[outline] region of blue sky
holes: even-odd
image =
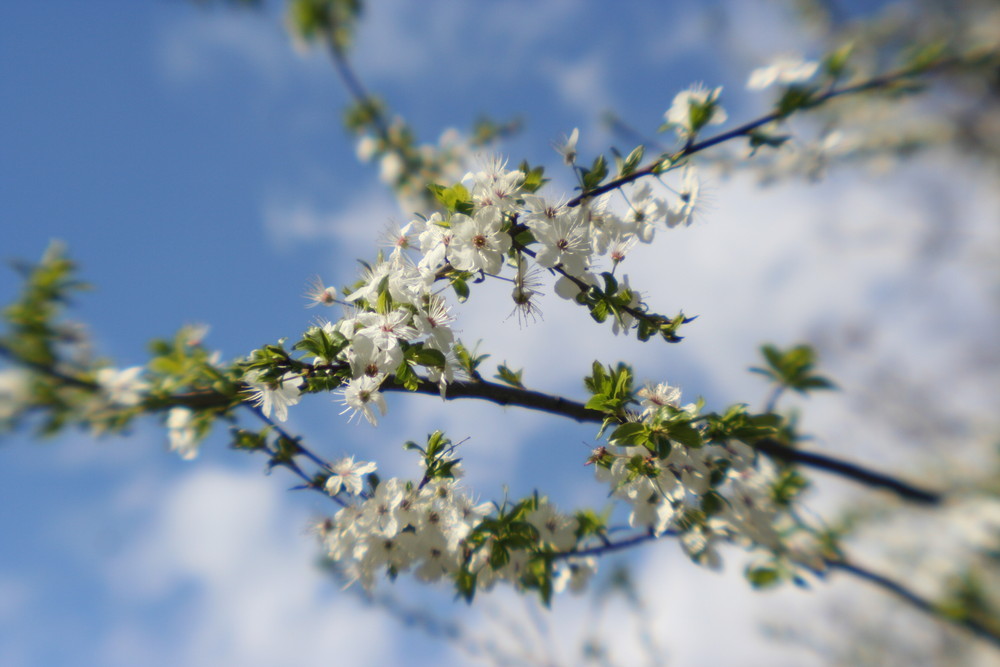
[[[349,282],[387,222],[408,220],[378,183],[375,169],[357,164],[352,141],[338,123],[346,97],[322,55],[295,51],[276,12],[205,11],[179,1],[104,3],[9,3],[0,10],[0,212],[3,258],[38,258],[51,239],[63,239],[95,290],[80,297],[72,315],[88,324],[99,351],[123,367],[144,362],[146,341],[196,321],[212,325],[206,343],[231,359],[310,325],[302,294],[314,274],[337,286]],[[999,384],[997,364],[976,362],[999,318],[981,251],[997,239],[989,223],[998,206],[991,177],[946,154],[884,173],[834,173],[820,185],[793,182],[761,190],[748,176],[708,176],[709,205],[697,223],[636,254],[631,280],[667,310],[700,315],[679,347],[615,339],[575,307],[549,299],[540,323],[524,330],[490,299],[505,299],[503,286],[484,288],[461,313],[462,338],[526,371],[531,386],[581,397],[580,380],[594,358],[635,362],[640,378],[673,383],[713,404],[762,401],[766,387],[745,371],[761,342],[817,342],[845,391],[809,402],[805,420],[821,445],[888,468],[918,470],[948,429],[901,436],[899,414],[934,401],[945,417],[978,419],[962,437],[973,442],[994,426],[980,419]],[[469,657],[362,604],[319,572],[308,524],[332,508],[320,498],[286,491],[295,481],[280,471],[265,477],[262,460],[227,451],[223,437],[210,438],[196,463],[182,462],[166,451],[163,429],[148,421],[126,438],[97,441],[74,431],[44,444],[13,435],[0,448],[0,664],[9,665],[392,664],[424,651],[422,664],[463,664]],[[525,118],[525,131],[501,148],[514,159],[547,164],[565,188],[551,143],[578,126],[584,156],[616,142],[598,120],[610,108],[638,128],[656,129],[675,92],[697,81],[723,86],[731,119],[750,119],[765,103],[741,89],[749,70],[779,52],[807,48],[807,39],[770,3],[461,3],[376,2],[361,23],[354,60],[362,77],[431,142],[448,126],[467,127],[478,114]],[[485,500],[542,486],[561,504],[603,505],[605,493],[582,467],[594,430],[491,406],[392,397],[390,417],[377,429],[347,423],[330,399],[313,396],[293,411],[290,426],[329,458],[356,453],[391,474],[412,474],[414,461],[400,455],[400,444],[440,427],[466,444],[468,483]],[[835,581],[828,592],[754,595],[740,579],[740,553],[732,552],[724,576],[696,570],[668,543],[629,557],[650,599],[650,623],[661,647],[680,664],[724,664],[748,651],[775,664],[808,664],[815,656],[759,639],[760,619],[821,618],[826,594],[857,602],[857,590]],[[523,618],[524,607],[502,591],[468,612],[444,590],[428,592],[405,581],[384,590],[448,618],[461,617],[471,632],[514,645],[498,618]],[[530,640],[567,662],[595,612],[588,602],[566,598],[544,620],[552,636]],[[943,256],[929,263],[926,249],[944,216],[956,220]],[[815,507],[833,508],[853,491],[824,478]],[[878,388],[880,366],[905,377],[908,394]],[[624,658],[640,649],[628,633],[608,638]],[[14,273],[0,273],[0,298],[7,302],[18,288]],[[735,641],[705,645],[722,622]]]

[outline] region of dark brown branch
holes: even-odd
[[[444,396],[445,400],[464,399],[478,399],[504,406],[515,406],[570,418],[582,423],[603,423],[606,413],[589,409],[582,403],[554,395],[480,380],[454,382],[447,384]],[[928,504],[939,504],[943,499],[941,493],[921,488],[888,475],[821,454],[799,450],[770,439],[749,443],[763,453],[776,459],[830,472],[868,486],[888,490],[907,500]],[[152,411],[164,411],[172,407],[181,406],[197,409],[227,409],[239,404],[233,397],[211,390],[190,392],[169,397],[147,399],[143,406]],[[56,378],[65,381],[73,379],[41,365],[25,363],[0,345],[0,351],[13,360]],[[441,395],[439,384],[421,378],[415,392],[435,396]],[[382,391],[391,392],[407,391],[403,386],[395,384],[390,376],[382,385]],[[95,391],[98,386],[78,380],[80,385]]]
[[[570,558],[593,556],[600,556],[605,554],[623,550],[665,537],[678,535],[677,531],[669,530],[658,535],[652,532],[645,533],[641,534],[615,542],[608,541],[603,544],[597,546],[564,552],[555,555],[554,558],[559,560]]]
[[[819,469],[851,479],[867,486],[889,490],[907,500],[932,505],[939,504],[944,500],[941,493],[921,488],[885,474],[865,468],[861,466],[823,455],[793,448],[772,439],[761,439],[752,444],[757,450],[777,459]]]
[[[91,391],[96,391],[101,388],[97,383],[79,378],[63,372],[51,366],[41,363],[24,359],[18,355],[4,342],[0,340],[0,356],[4,357],[13,362],[54,379],[58,380],[70,386]]]
[[[265,414],[259,406],[247,403],[243,404],[260,419],[267,424],[286,441],[294,444],[297,453],[302,455],[324,470],[330,470],[330,465],[302,445],[302,438],[290,435],[286,430]],[[317,491],[326,497],[330,498],[342,507],[347,507],[347,503],[342,499],[336,496],[331,496],[322,488],[316,485],[315,480],[304,473],[294,460],[280,463],[289,468],[307,483],[303,486]],[[276,454],[271,448],[264,448],[271,455],[273,461]]]
[[[763,453],[776,459],[826,471],[868,486],[889,490],[907,500],[928,504],[939,504],[944,499],[940,493],[919,487],[885,474],[851,463],[820,454],[799,450],[770,439],[763,439],[750,444]],[[483,381],[479,382],[458,382],[447,385],[446,399],[471,398],[485,400],[506,406],[516,406],[565,416],[583,423],[602,423],[606,415],[600,411],[588,409],[581,403],[560,397],[529,390]],[[439,395],[438,385],[424,379],[417,388],[418,393]],[[403,391],[403,387],[387,383],[382,386],[384,391]]]
[[[371,114],[372,121],[377,133],[387,146],[391,146],[389,129],[374,99],[354,72],[347,59],[346,53],[335,45],[333,40],[330,40],[330,52],[336,71],[344,86],[357,103],[367,109]]]
[[[946,615],[931,601],[909,590],[904,584],[847,561],[833,561],[828,564],[833,569],[844,571],[870,583],[883,590],[900,598],[916,608],[930,615],[939,620],[945,620],[970,632],[977,637],[986,641],[1000,650],[1000,635],[995,630],[972,618],[966,617],[957,618]]]
[[[628,175],[610,181],[594,189],[584,192],[567,202],[567,207],[576,207],[586,200],[617,189],[641,178],[659,173],[660,166],[666,160],[672,165],[689,156],[735,138],[747,136],[757,129],[772,122],[785,118],[788,114],[779,111],[775,111],[735,128],[699,142],[690,142],[673,155],[663,155],[644,167],[640,168]],[[854,85],[833,89],[812,99],[803,110],[819,106],[833,98],[874,90],[917,75],[953,66],[962,62],[962,58],[944,58],[935,63],[907,69],[876,77]]]
[[[504,406],[514,406],[541,411],[570,418],[582,423],[601,423],[605,415],[601,412],[585,408],[583,404],[564,398],[531,390],[517,388],[485,381],[478,382],[454,382],[448,384],[444,398],[448,400],[470,398],[488,401]],[[428,380],[421,380],[416,392],[431,395],[440,395],[439,385]],[[404,387],[387,382],[382,387],[382,391],[405,391]]]
[[[917,594],[902,583],[846,560],[829,560],[825,563],[830,569],[845,572],[869,583],[901,599],[908,604],[938,620],[960,627],[981,639],[1000,649],[1000,634],[994,629],[974,619],[966,617],[956,618],[943,613],[934,602]],[[616,542],[608,541],[598,546],[559,553],[552,558],[562,559],[586,556],[598,556],[635,547],[660,538],[677,535],[677,531],[667,531],[659,536],[651,532],[639,534]]]

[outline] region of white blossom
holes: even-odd
[[[193,425],[194,412],[190,409],[185,407],[173,407],[168,413],[166,421],[170,449],[177,452],[185,460],[194,459],[198,453],[198,444],[196,432]]]
[[[679,136],[683,139],[688,139],[705,125],[724,123],[728,117],[724,109],[718,106],[718,98],[723,88],[719,87],[709,90],[699,83],[692,86],[676,95],[669,110],[665,114],[665,118],[668,123],[674,126]]]
[[[452,219],[452,227],[454,234],[450,249],[451,263],[457,269],[465,271],[482,271],[489,274],[498,274],[501,268],[504,255],[511,247],[511,237],[501,230],[503,222],[500,210],[495,207],[488,207],[477,212],[473,218],[460,214],[455,214]]]
[[[301,395],[301,388],[304,382],[302,378],[294,373],[288,372],[283,375],[276,381],[263,381],[261,371],[251,370],[244,375],[244,381],[249,385],[247,401],[260,408],[264,417],[269,418],[273,412],[276,420],[284,422],[288,417],[288,407],[295,405],[299,402]]]
[[[30,395],[29,376],[27,372],[18,368],[0,370],[0,420],[8,419],[12,417],[23,409]]]
[[[689,165],[684,170],[682,184],[676,200],[670,204],[667,210],[666,223],[670,229],[681,224],[689,226],[693,220],[693,216],[698,202],[700,186],[695,169]]]
[[[143,393],[149,389],[149,384],[139,377],[144,369],[141,365],[122,370],[111,368],[104,368],[97,371],[96,380],[109,402],[120,406],[131,407],[139,405],[143,398]]]
[[[362,476],[375,471],[377,466],[374,462],[355,462],[353,457],[346,457],[329,466],[331,473],[326,482],[324,488],[329,495],[334,496],[338,494],[342,488],[353,495],[357,495],[361,493],[363,486]]]
[[[378,390],[381,384],[381,378],[363,376],[351,380],[345,384],[341,392],[342,396],[342,402],[346,407],[340,414],[352,412],[350,419],[357,415],[362,415],[373,425],[377,425],[378,419],[375,410],[376,407],[383,417],[388,412],[384,396]]]
[[[801,56],[791,55],[778,56],[770,65],[753,70],[748,79],[747,88],[751,90],[762,90],[776,83],[785,85],[807,81],[814,76],[820,66],[818,62],[804,60]]]

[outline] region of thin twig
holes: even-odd
[[[336,71],[346,89],[359,105],[364,107],[371,113],[372,121],[379,136],[387,145],[391,145],[389,129],[373,98],[353,70],[348,61],[345,53],[330,40],[330,52]]]
[[[0,355],[15,363],[19,364],[71,386],[92,391],[100,391],[100,385],[95,382],[70,375],[44,363],[24,359],[18,355],[4,342],[0,340]]]
[[[1000,634],[975,619],[967,617],[955,617],[943,614],[939,608],[931,601],[910,590],[903,584],[886,576],[874,572],[856,564],[846,561],[833,561],[828,563],[831,569],[844,571],[870,583],[883,590],[900,598],[916,608],[939,620],[944,620],[968,631],[991,644],[996,648],[1000,649]]]
[[[938,620],[960,627],[1000,649],[1000,635],[997,631],[974,619],[966,617],[957,618],[943,613],[935,603],[911,590],[903,583],[847,560],[829,560],[825,563],[831,569],[845,572],[870,583],[883,590],[896,596],[915,608]],[[667,531],[658,535],[652,532],[640,534],[615,542],[610,542],[591,548],[568,551],[553,555],[554,560],[602,554],[628,549],[663,537],[676,536],[678,531]]]
[[[330,470],[329,464],[314,454],[301,444],[302,438],[292,436],[282,427],[264,413],[260,406],[244,402],[245,407],[267,424],[284,439],[294,444],[296,448],[296,453],[300,453],[322,469]],[[314,479],[306,475],[293,460],[280,464],[288,467],[305,481],[307,487],[318,491],[326,497],[330,498],[342,507],[347,507],[347,503],[336,495],[332,496],[323,489],[317,486]],[[264,448],[274,457],[277,453],[269,448]]]
[[[671,164],[675,164],[684,158],[735,138],[747,136],[757,129],[772,122],[786,118],[787,114],[781,111],[775,111],[725,132],[699,142],[690,141],[677,153],[667,156],[662,155],[651,163],[627,175],[610,181],[589,191],[584,192],[567,202],[567,207],[575,207],[587,200],[619,188],[624,185],[644,177],[658,173],[665,161]],[[832,98],[874,90],[904,79],[935,70],[943,69],[961,62],[961,58],[943,58],[935,63],[881,75],[857,84],[833,89],[812,99],[807,108],[818,107]]]

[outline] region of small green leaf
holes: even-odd
[[[848,61],[854,50],[854,44],[849,42],[827,55],[823,62],[823,69],[831,78],[836,79],[840,77],[845,72]]]
[[[814,86],[798,85],[790,85],[784,92],[777,105],[777,112],[781,118],[785,118],[799,110],[809,108],[815,105],[815,99],[819,89]]]
[[[640,145],[633,149],[625,159],[619,170],[619,176],[624,177],[632,174],[636,169],[644,154],[644,146]]]
[[[776,569],[768,567],[757,567],[747,570],[746,577],[754,589],[761,589],[772,588],[780,583],[781,575]]]
[[[600,185],[607,175],[608,171],[606,161],[603,155],[598,155],[595,159],[590,169],[584,172],[582,178],[582,184],[584,192],[594,189]]]
[[[460,275],[452,274],[450,281],[453,288],[459,301],[460,302],[464,302],[469,298],[470,292],[466,279]]]
[[[498,366],[498,373],[494,377],[505,383],[514,387],[523,389],[524,387],[522,381],[523,369],[516,372],[512,370],[505,363]]]
[[[669,436],[672,440],[676,441],[689,448],[699,448],[704,445],[701,433],[691,425],[690,421],[680,421],[669,424],[668,431]]]
[[[633,446],[645,444],[641,441],[648,440],[648,426],[640,422],[626,422],[615,429],[608,437],[608,442],[613,445],[620,446]]]
[[[409,391],[416,391],[419,387],[419,378],[414,372],[408,361],[404,359],[400,364],[396,370],[393,378],[396,384],[401,385]]]
[[[429,367],[444,368],[446,364],[446,359],[444,354],[438,350],[426,347],[416,348],[416,352],[412,354],[412,360],[417,364]]]
[[[432,184],[428,186],[435,197],[448,211],[454,213],[458,212],[463,213],[471,209],[471,199],[470,194],[463,184],[459,183],[449,187],[445,187],[440,185]]]
[[[534,193],[544,185],[548,180],[543,177],[544,173],[544,167],[539,166],[532,169],[527,162],[523,161],[519,168],[521,172],[525,174],[525,178],[521,185],[521,189],[529,193]]]

